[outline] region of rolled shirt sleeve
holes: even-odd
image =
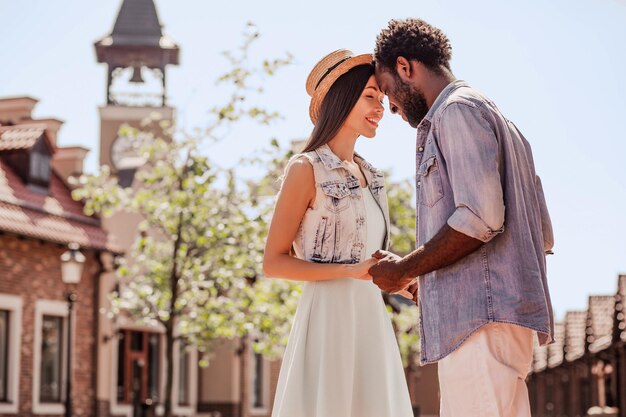
[[[439,147],[445,162],[456,208],[447,221],[449,226],[459,232],[484,242],[489,241],[504,230],[505,208],[499,168],[500,156],[498,141],[490,124],[483,116],[481,110],[472,103],[464,103],[454,102],[443,110],[438,139]]]

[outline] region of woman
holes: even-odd
[[[374,78],[371,54],[355,56],[348,50],[338,50],[324,57],[313,69],[307,80],[306,89],[311,98],[310,116],[315,126],[304,150],[289,162],[278,198],[265,249],[264,270],[267,276],[306,281],[294,320],[279,377],[272,417],[409,417],[413,415],[398,347],[380,290],[372,282],[367,270],[377,262],[370,254],[389,245],[389,220],[383,174],[353,151],[358,136],[373,138],[383,113],[383,96]]]

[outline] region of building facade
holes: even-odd
[[[567,313],[564,321],[555,325],[556,344],[542,347],[535,346],[534,354],[533,369],[528,381],[533,417],[582,417],[588,415],[626,417],[626,275],[619,275],[617,289],[615,295],[599,296],[589,296],[587,311],[571,311]]]
[[[112,257],[120,251],[103,230],[99,219],[84,215],[82,204],[72,200],[70,188],[65,181],[68,175],[80,173],[86,149],[79,147],[59,148],[56,143],[56,136],[62,122],[54,119],[32,119],[32,111],[38,101],[27,96],[0,100],[0,416],[62,415],[65,411],[68,370],[73,382],[72,397],[74,414],[95,417],[95,378],[98,360],[97,337],[98,307],[98,283],[110,266]],[[76,286],[64,284],[62,258],[70,243],[78,243],[85,260],[80,281]],[[68,294],[73,291],[76,295],[72,316],[69,321]]]

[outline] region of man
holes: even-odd
[[[451,48],[445,33],[420,19],[391,20],[377,38],[374,57],[377,82],[388,98],[391,112],[397,113],[417,131],[416,155],[417,249],[403,258],[381,250],[373,255],[381,261],[369,270],[376,284],[384,291],[396,292],[408,286],[420,308],[421,326],[421,360],[422,364],[438,362],[442,417],[511,417],[531,416],[525,379],[531,365],[534,332],[542,345],[553,341],[552,309],[546,281],[545,253],[550,251],[553,244],[552,229],[539,179],[536,175],[530,146],[516,127],[504,117],[491,101],[462,81],[456,80],[450,69]],[[419,276],[419,285],[411,283]]]

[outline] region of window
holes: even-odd
[[[160,335],[158,334],[150,334],[149,338],[148,355],[148,388],[149,396],[153,401],[153,402],[157,400],[159,395],[159,379],[160,365],[159,367],[160,359],[159,341]]]
[[[7,402],[8,398],[8,370],[9,358],[8,354],[9,348],[9,316],[10,312],[6,310],[0,310],[0,402]]]
[[[50,156],[45,154],[33,151],[31,154],[30,169],[29,175],[32,181],[32,182],[43,185],[47,185],[49,181],[50,173]]]
[[[563,409],[566,415],[570,416],[574,415],[574,411],[572,406],[571,395],[571,380],[568,371],[566,371],[562,374],[561,381],[562,386],[561,388],[563,403]]]
[[[553,378],[551,374],[546,374],[546,394],[545,412],[545,416],[549,417],[553,416],[554,405],[553,390],[554,392],[553,385]]]
[[[581,415],[585,415],[587,411],[592,405],[591,396],[591,384],[590,379],[591,375],[586,374],[578,380],[580,385],[579,390],[580,390],[579,407],[579,411]]]
[[[189,405],[189,362],[189,353],[187,349],[187,345],[182,342],[179,343],[178,372],[178,405]]]
[[[41,348],[40,379],[39,395],[41,403],[57,403],[61,402],[63,348],[63,317],[48,316],[44,316],[42,326]]]
[[[263,399],[263,381],[264,383],[263,374],[263,360],[262,355],[258,353],[254,353],[254,359],[253,363],[254,369],[254,377],[253,386],[254,388],[252,393],[253,397],[253,408],[262,408],[264,404]]]
[[[268,363],[261,354],[257,353],[250,349],[250,375],[249,373],[250,398],[249,402],[250,406],[250,414],[266,414],[269,401],[269,368]]]
[[[130,332],[130,348],[132,352],[142,352],[143,354],[144,346],[144,334],[143,332],[139,332],[133,331],[135,332]]]
[[[43,135],[33,147],[30,152],[29,175],[30,182],[39,185],[47,187],[50,177],[51,167],[50,169],[51,154]]]
[[[616,372],[618,368],[613,364],[608,364],[609,368],[606,374],[605,380],[606,406],[611,407],[616,407],[619,405],[617,400],[618,396]]]
[[[191,346],[187,344],[182,340],[177,340],[174,345],[174,386],[172,399],[173,407],[173,413],[179,415],[191,415],[195,413],[197,398],[198,377],[197,374],[197,351]]]
[[[125,340],[124,333],[121,333],[118,339],[118,352],[117,375],[117,388],[116,393],[118,402],[125,402],[125,368],[126,364],[125,355]]]
[[[19,376],[21,361],[20,357],[21,333],[22,302],[21,297],[4,294],[0,294],[0,305],[3,307],[0,310],[0,414],[18,414],[19,390]]]
[[[67,357],[67,325],[68,307],[66,302],[59,301],[37,300],[35,306],[34,347],[33,362],[32,395],[32,409],[34,414],[63,414],[65,409],[63,402],[65,398],[64,388],[66,379]]]

